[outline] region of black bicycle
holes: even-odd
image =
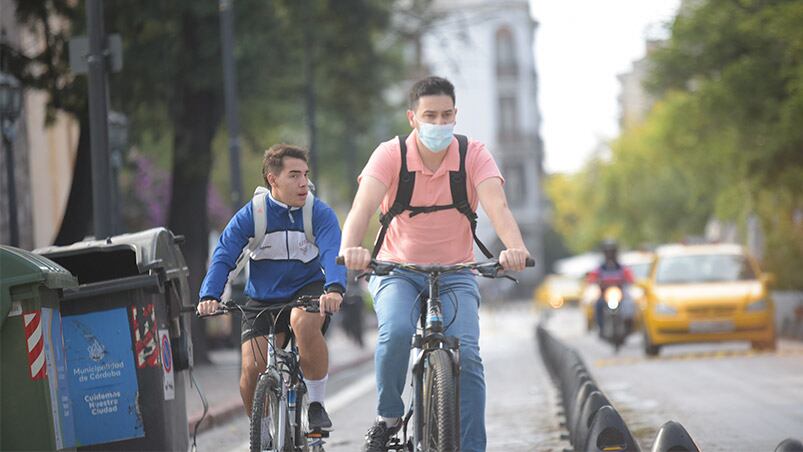
[[[302,308],[309,312],[319,312],[318,296],[302,296],[288,303],[270,304],[263,307],[242,306],[231,301],[223,302],[215,313],[203,317],[208,317],[233,312],[256,313],[258,318],[264,315],[272,316],[269,333],[267,337],[268,346],[267,350],[260,350],[255,340],[256,349],[267,357],[265,370],[260,374],[254,393],[252,412],[250,418],[250,451],[255,452],[266,451],[279,452],[323,452],[324,438],[328,438],[328,431],[310,431],[308,427],[308,410],[307,392],[299,362],[299,357],[294,335],[289,335],[289,348],[277,347],[276,322],[281,312],[297,307]]]
[[[503,277],[517,282],[515,278],[499,273],[502,268],[497,259],[479,262],[449,265],[423,265],[372,260],[368,271],[357,277],[388,275],[395,270],[402,269],[426,275],[428,279],[428,297],[419,297],[420,308],[419,327],[412,341],[412,348],[418,349],[411,369],[413,394],[409,410],[404,416],[401,430],[402,438],[394,437],[387,445],[387,450],[416,452],[427,451],[458,451],[460,446],[459,375],[460,370],[459,339],[445,334],[440,295],[440,279],[442,275],[464,271],[475,271],[481,276],[491,278]],[[411,418],[413,422],[412,437],[408,437],[408,426]],[[528,258],[527,267],[534,266],[534,261]],[[344,261],[341,255],[336,262],[342,265]]]

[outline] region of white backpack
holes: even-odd
[[[258,186],[255,190],[252,200],[252,204],[255,234],[248,242],[236,262],[236,266],[229,274],[226,286],[221,300],[228,300],[233,282],[246,266],[255,250],[259,247],[266,234],[267,226],[267,220],[265,210],[267,207],[267,197],[269,190],[263,186]],[[310,183],[310,188],[302,210],[302,214],[304,225],[304,232],[309,242],[315,244],[315,239],[312,221],[314,200],[313,187]]]

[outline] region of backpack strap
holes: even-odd
[[[314,202],[315,198],[311,190],[309,190],[304,205],[302,209],[302,214],[304,230],[307,239],[311,244],[316,244],[313,226],[313,212]]]
[[[458,171],[450,171],[450,188],[453,202],[453,206],[469,220],[473,237],[475,242],[483,253],[488,259],[494,256],[479,239],[476,234],[477,220],[477,214],[471,207],[468,201],[467,188],[466,162],[468,147],[468,138],[464,135],[454,134],[458,141],[459,147],[460,164]]]
[[[221,297],[224,300],[228,299],[231,290],[231,286],[237,277],[244,269],[248,263],[251,255],[259,246],[266,234],[267,226],[267,218],[266,211],[268,188],[261,186],[256,188],[251,202],[254,225],[254,236],[250,238],[237,259],[233,270],[229,273],[224,293]]]
[[[415,173],[408,170],[406,157],[407,153],[406,142],[407,137],[398,136],[400,146],[401,164],[399,174],[399,181],[396,196],[394,202],[386,213],[380,216],[380,221],[381,227],[374,245],[372,256],[375,260],[384,241],[385,236],[390,223],[394,217],[409,209],[415,181]]]

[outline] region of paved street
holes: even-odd
[[[550,330],[580,351],[588,368],[621,414],[643,448],[649,450],[658,428],[668,420],[678,421],[684,426],[703,451],[743,452],[772,451],[785,437],[803,439],[803,343],[781,340],[777,352],[753,353],[747,343],[700,344],[665,347],[657,358],[647,359],[642,350],[641,338],[637,335],[631,336],[623,349],[617,354],[593,335],[584,333],[580,312],[571,309],[560,311],[549,320]]]
[[[534,329],[537,319],[527,302],[505,304],[498,309],[485,308],[482,312],[482,353],[485,364],[488,389],[486,413],[489,451],[560,451],[568,445],[560,439],[560,431],[555,413],[556,395],[537,351],[534,335]],[[373,421],[375,406],[375,388],[372,362],[330,378],[327,406],[336,428],[326,446],[327,452],[355,452],[361,446],[364,433]],[[247,421],[245,416],[240,416],[227,425],[200,435],[198,439],[198,451],[220,450],[247,451]]]
[[[756,354],[745,344],[714,344],[671,347],[662,350],[660,358],[645,359],[639,337],[633,335],[619,354],[584,331],[580,312],[571,308],[555,312],[547,321],[553,333],[581,352],[592,374],[627,422],[643,449],[648,450],[660,425],[671,419],[682,423],[704,451],[746,451],[772,450],[785,437],[801,438],[803,425],[803,343],[781,341],[778,352]],[[561,451],[569,445],[560,439],[559,419],[556,415],[556,393],[548,378],[534,341],[534,327],[538,319],[528,303],[520,302],[482,309],[482,348],[488,387],[487,410],[488,451]],[[336,429],[326,446],[329,452],[353,452],[359,449],[363,435],[373,420],[375,397],[372,362],[340,372],[330,380],[327,404]],[[242,415],[223,426],[199,435],[198,451],[247,451],[247,419]]]

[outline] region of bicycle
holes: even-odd
[[[502,267],[496,258],[487,261],[450,265],[423,265],[370,260],[369,270],[356,278],[389,275],[393,270],[401,269],[427,275],[428,281],[428,297],[419,297],[420,310],[419,327],[412,340],[412,348],[418,349],[411,369],[412,377],[413,395],[410,406],[402,421],[402,439],[395,436],[387,445],[387,450],[415,452],[428,451],[456,451],[460,449],[459,380],[460,365],[459,352],[459,338],[445,335],[440,294],[440,277],[445,274],[474,269],[481,276],[491,278],[503,277],[518,282],[514,277],[498,274]],[[412,437],[408,437],[408,425],[412,419]],[[341,265],[345,264],[343,256],[338,256],[336,262]],[[528,258],[526,265],[530,267],[534,266],[534,261]]]
[[[291,302],[257,307],[242,306],[230,301],[222,302],[215,313],[199,317],[210,317],[232,312],[247,312],[256,313],[258,317],[264,315],[273,315],[268,336],[267,366],[259,376],[254,395],[252,412],[250,418],[250,451],[257,452],[266,450],[273,452],[323,452],[325,440],[330,435],[325,431],[310,431],[307,424],[308,414],[307,392],[299,362],[299,357],[294,334],[289,335],[289,349],[276,346],[275,322],[283,310],[298,307],[310,312],[319,312],[318,297],[305,295]],[[264,443],[269,446],[265,450],[262,446],[265,435],[269,435]],[[262,419],[269,419],[264,427]]]

